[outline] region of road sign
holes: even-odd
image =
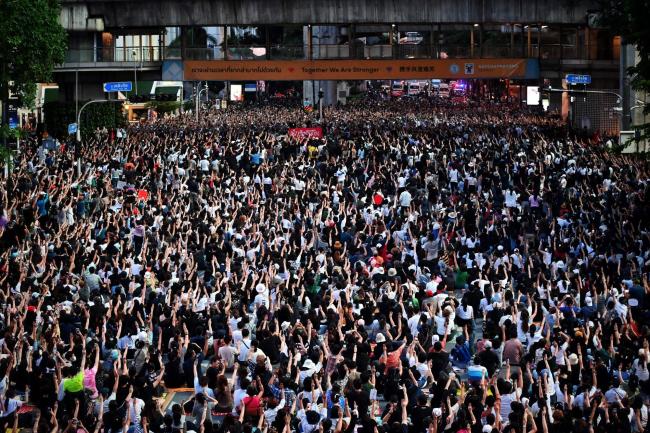
[[[77,123],[70,123],[68,126],[68,135],[76,134],[78,127]]]
[[[132,92],[132,82],[108,82],[103,84],[103,88],[104,92]]]
[[[591,77],[590,75],[568,74],[566,76],[566,80],[567,84],[574,85],[586,85],[591,84]]]

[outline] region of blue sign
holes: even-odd
[[[78,127],[77,123],[72,123],[68,125],[68,135],[72,135],[76,133],[78,129]]]
[[[132,82],[108,82],[103,84],[103,88],[104,92],[132,92]]]
[[[7,122],[10,129],[15,129],[19,127],[18,106],[19,108],[17,101],[13,100],[10,100],[7,105]]]
[[[589,75],[567,74],[566,77],[566,82],[571,85],[586,85],[591,84],[591,76]]]

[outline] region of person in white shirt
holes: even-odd
[[[515,191],[513,191],[509,188],[504,191],[504,193],[505,203],[506,207],[511,208],[517,207],[518,205],[517,201],[519,196]]]
[[[309,357],[303,364],[300,370],[299,376],[300,384],[304,382],[305,378],[310,377],[314,374],[319,372],[322,368],[322,362],[314,363]],[[320,352],[321,359],[322,361],[323,352]]]
[[[405,190],[400,194],[399,198],[399,202],[401,207],[404,208],[409,208],[411,204],[412,197],[411,193],[407,190]]]
[[[238,345],[239,352],[238,359],[239,362],[246,362],[248,358],[248,353],[251,347],[252,340],[250,338],[250,331],[245,328],[241,330],[242,334],[242,338]]]
[[[204,157],[204,158],[199,161],[199,165],[201,170],[204,174],[208,172],[210,169],[210,161],[206,160],[208,159]]]
[[[459,173],[457,169],[452,167],[449,171],[450,190],[454,191],[458,188],[458,183]]]
[[[507,420],[512,410],[511,405],[512,402],[519,399],[521,395],[523,382],[523,378],[521,374],[518,375],[517,384],[510,382],[510,364],[508,363],[506,369],[506,381],[503,385],[503,393],[500,394],[501,401],[500,410],[500,415],[502,419]]]

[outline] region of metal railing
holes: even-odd
[[[90,63],[113,62],[153,62],[163,60],[163,55],[159,46],[150,46],[146,47],[107,47],[83,49],[71,49],[66,52],[65,63]]]
[[[307,58],[308,54],[308,47],[300,45],[301,46],[283,46],[277,45],[271,47],[270,54],[270,58],[274,60],[294,60],[303,59]]]
[[[477,44],[473,48],[468,45],[425,44],[369,45],[355,43],[351,45],[321,44],[311,45],[311,59],[388,59],[392,58],[407,59],[446,58],[514,58],[529,57],[554,62],[563,59],[586,60],[612,60],[590,58],[591,47],[565,44],[532,44],[496,45],[486,44],[482,46]],[[224,50],[224,46],[206,47],[164,47],[156,46],[134,47],[106,47],[82,49],[71,49],[66,52],[65,63],[144,62],[157,62],[167,59],[208,60],[291,60],[309,59],[309,45],[273,45],[271,46],[229,46]]]
[[[421,44],[401,44],[397,45],[398,53],[399,58],[404,59],[413,59],[432,58],[434,53],[433,46],[429,45]]]
[[[350,58],[350,49],[349,45],[322,44],[312,45],[312,58],[317,59],[329,59]]]
[[[443,45],[438,47],[440,54],[440,58],[468,58],[473,57],[471,47],[467,46],[453,46]],[[477,57],[480,52],[476,47],[473,54]]]
[[[164,52],[164,59],[181,59],[183,58],[182,54],[182,50],[181,47],[165,47]]]
[[[145,46],[141,47],[114,47],[114,62],[120,62],[145,61],[147,62],[164,60],[163,58],[160,46]]]
[[[488,45],[486,44],[479,48],[478,53],[482,58],[505,58],[513,56],[513,48],[509,45]]]
[[[227,48],[226,59],[231,60],[262,60],[266,59],[267,55],[267,50],[266,46],[230,46]]]
[[[197,48],[199,47],[186,47],[183,52],[179,47],[178,50],[178,58],[183,58],[187,60],[224,60],[224,55],[223,50],[219,47]]]

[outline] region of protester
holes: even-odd
[[[0,188],[0,295],[1,301],[0,422],[7,428],[33,428],[33,432],[254,432],[392,433],[405,432],[644,432],[648,428],[649,374],[650,173],[647,161],[611,154],[603,144],[566,130],[559,120],[501,104],[479,102],[451,103],[432,96],[399,100],[371,99],[327,109],[321,125],[298,105],[267,103],[207,112],[197,123],[192,115],[172,116],[127,127],[116,140],[98,130],[76,151],[73,142],[58,150],[41,150],[34,139],[24,142]],[[294,136],[293,128],[323,127],[323,138]],[[189,390],[190,399],[179,403],[166,397]]]

